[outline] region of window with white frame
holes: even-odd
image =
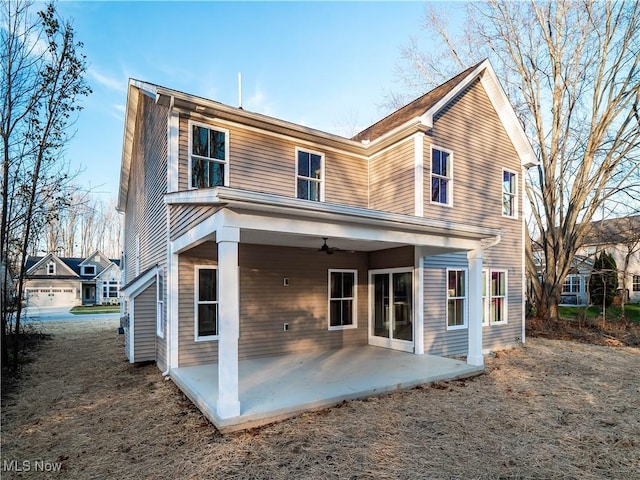
[[[357,270],[329,270],[329,329],[331,330],[357,327],[356,314],[356,302]]]
[[[218,302],[217,279],[217,268],[212,266],[196,266],[195,271],[195,334],[196,340],[207,340],[217,338],[218,332]]]
[[[197,123],[191,122],[190,139],[190,144],[191,188],[204,188],[218,186],[224,186],[226,181],[228,158],[228,131]]]
[[[103,298],[117,298],[118,296],[118,281],[105,281],[103,284]]]
[[[483,268],[482,275],[482,325],[485,326],[489,324],[488,306],[487,301],[487,297],[488,271]]]
[[[634,275],[633,278],[632,288],[634,292],[640,292],[640,275]]]
[[[463,328],[466,327],[467,309],[467,297],[466,270],[447,270],[447,329]]]
[[[96,273],[96,266],[94,265],[83,265],[81,268],[81,275],[95,275]]]
[[[489,286],[490,299],[489,312],[489,322],[492,324],[507,322],[507,270],[491,270],[489,276],[490,285]]]
[[[446,205],[452,205],[452,153],[438,148],[431,148],[431,202]]]
[[[56,273],[56,263],[52,261],[47,264],[47,274],[50,275],[55,275]]]
[[[306,200],[319,201],[323,201],[323,165],[324,155],[319,153],[296,149],[297,158],[296,169],[297,198]]]
[[[562,287],[562,294],[576,294],[580,292],[580,275],[571,274],[566,277]]]
[[[517,218],[517,174],[511,171],[503,170],[502,193],[502,212],[503,216]]]

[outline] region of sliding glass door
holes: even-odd
[[[370,344],[379,346],[413,352],[413,269],[371,270],[369,274],[370,296]]]

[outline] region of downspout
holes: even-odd
[[[170,232],[169,205],[165,204],[166,212],[166,231],[167,269],[165,281],[163,285],[166,292],[168,288],[168,281],[174,273],[171,270],[171,255],[169,246],[170,242]],[[169,327],[169,314],[163,316],[165,322],[164,329],[166,348],[166,369],[162,374],[163,377],[168,377],[171,369],[171,344],[172,340],[171,331]],[[175,102],[175,97],[171,94],[168,112],[167,125],[167,139],[168,143],[172,141],[171,128],[171,117]],[[168,144],[167,155],[167,189],[168,191],[172,182],[170,181],[171,169],[169,163],[172,160],[171,155],[172,147]],[[170,304],[173,300],[170,295],[166,295],[165,310],[167,313],[171,312]]]

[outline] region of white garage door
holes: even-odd
[[[77,296],[75,288],[29,288],[27,291],[27,307],[60,307],[73,306],[77,303],[76,298]]]

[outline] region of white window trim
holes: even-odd
[[[640,275],[636,275],[634,274],[632,278],[632,292],[636,292],[640,291]]]
[[[96,275],[97,269],[98,268],[94,265],[82,265],[81,268],[81,275]],[[93,268],[93,273],[87,273],[86,270],[88,268]]]
[[[500,187],[500,206],[503,218],[518,219],[518,210],[519,206],[518,199],[519,186],[518,184],[519,178],[517,172],[507,169],[502,168],[502,175]],[[515,187],[515,191],[513,194],[514,199],[513,206],[514,215],[506,215],[504,212],[504,173],[509,173],[514,175],[515,177],[514,183]]]
[[[57,267],[55,262],[53,261],[51,261],[47,263],[46,269],[47,275],[56,275],[56,273]],[[54,268],[50,269],[53,271],[49,271],[51,266]]]
[[[229,186],[229,158],[230,146],[229,141],[230,137],[230,133],[228,129],[223,128],[205,123],[192,120],[188,120],[188,125],[188,185],[188,190],[198,190],[198,188],[192,186],[192,148],[193,144],[192,135],[193,126],[197,126],[211,130],[214,130],[225,134],[225,160],[224,162],[212,159],[207,160],[216,161],[225,165],[224,170],[224,186]],[[213,187],[204,187],[208,189]]]
[[[327,304],[328,308],[327,313],[327,324],[329,330],[336,330],[357,329],[357,300],[358,278],[358,271],[355,269],[328,269],[328,300]],[[354,273],[354,283],[353,296],[351,299],[353,303],[352,312],[352,325],[342,325],[332,326],[330,317],[331,311],[331,300],[346,300],[350,297],[340,298],[331,298],[331,274],[334,273]]]
[[[158,299],[156,310],[156,333],[159,338],[164,338],[164,301]]]
[[[454,166],[454,153],[449,149],[435,145],[431,145],[430,149],[429,168],[429,200],[431,204],[446,207],[453,207],[454,204],[453,199]],[[449,171],[450,173],[448,177],[444,177],[433,173],[433,150],[438,150],[449,154]],[[444,203],[433,201],[433,194],[432,190],[433,186],[432,181],[434,175],[438,178],[443,178],[448,179],[447,186],[447,196],[448,202]]]
[[[489,318],[490,310],[489,306],[490,298],[489,292],[490,282],[490,269],[483,269],[482,272],[483,287],[482,302],[483,311],[482,312],[482,326],[484,327],[490,325]]]
[[[297,182],[299,177],[311,180],[316,181],[320,184],[320,197],[319,202],[325,202],[325,154],[321,152],[301,147],[295,147],[295,169],[294,192],[294,197],[298,199]],[[306,177],[298,174],[298,156],[299,152],[301,152],[318,155],[321,157],[321,179],[318,181],[309,177]],[[310,201],[315,201],[313,200],[307,200]]]
[[[195,265],[194,268],[194,341],[198,342],[218,340],[219,335],[198,336],[198,321],[199,287],[199,274],[200,270],[216,270],[216,277],[217,275],[217,265]],[[219,299],[214,302],[202,302],[209,304],[219,304]],[[219,298],[219,293],[217,290],[216,294],[216,298]],[[218,290],[218,283],[216,280],[216,287]],[[218,331],[218,324],[216,327],[216,331]]]
[[[469,302],[469,277],[468,268],[446,268],[445,287],[446,294],[445,313],[446,318],[445,323],[447,331],[460,330],[468,328]],[[452,271],[463,271],[465,276],[464,286],[465,284],[465,297],[449,297],[448,281],[449,273]],[[448,306],[449,299],[464,299],[464,304],[463,325],[458,325],[450,326],[448,322],[448,315],[449,311]]]
[[[572,295],[580,293],[581,281],[581,274],[568,274],[565,279],[561,287],[561,295]],[[568,282],[569,287],[569,291],[565,292],[564,289]],[[572,292],[572,287],[577,286],[577,290]]]
[[[488,271],[487,282],[487,317],[490,325],[503,325],[508,324],[508,294],[509,290],[508,285],[508,269],[492,269]],[[504,273],[505,279],[505,291],[504,296],[496,296],[494,297],[491,293],[491,275],[493,272],[500,273]],[[495,321],[491,320],[490,316],[491,310],[491,300],[494,298],[504,298],[503,311],[504,315],[504,319],[500,321]]]

